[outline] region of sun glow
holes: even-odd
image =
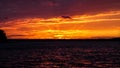
[[[101,13],[93,15],[78,15],[70,16],[70,18],[58,17],[51,18],[47,19],[41,18],[29,18],[19,19],[8,21],[4,23],[0,23],[0,29],[2,29],[6,31],[8,37],[10,38],[33,39],[77,39],[100,38],[104,38],[119,37],[120,35],[120,11],[112,11],[108,13]]]

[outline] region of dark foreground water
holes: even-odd
[[[37,42],[35,43],[31,42],[23,43],[22,42],[16,43],[7,43],[3,44],[2,42],[0,49],[0,68],[120,68],[120,50],[119,46],[120,46],[119,42],[111,41],[103,42],[99,42],[95,41],[97,42],[71,42],[73,43],[68,42],[64,43],[59,42],[54,43],[48,42],[41,43]],[[8,47],[8,45],[10,46],[12,47]],[[26,45],[23,45],[24,44]],[[6,47],[3,47],[4,46]],[[37,47],[34,47],[35,46]]]

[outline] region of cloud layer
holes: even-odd
[[[30,17],[42,17],[46,18],[55,16],[70,15],[76,15],[80,14],[78,15],[87,14],[95,14],[101,12],[120,10],[119,5],[120,7],[120,0],[93,0],[95,1],[87,0],[0,0],[0,19],[2,22],[4,18],[5,20],[9,19]]]
[[[84,14],[86,15],[81,15],[65,16],[65,18],[60,16],[61,17],[46,18],[48,19],[42,18],[29,18],[19,19],[8,21],[4,23],[0,23],[0,29],[2,29],[6,31],[9,38],[23,38],[36,39],[34,38],[40,39],[44,39],[48,38],[57,39],[61,38],[63,39],[67,39],[84,38],[107,38],[120,37],[120,11],[110,11],[112,12],[101,13],[90,15]],[[70,17],[71,18],[66,18],[66,17]]]

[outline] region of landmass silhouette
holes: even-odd
[[[3,42],[7,41],[7,37],[5,32],[4,31],[0,29],[0,42]]]

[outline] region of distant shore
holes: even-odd
[[[120,38],[113,38],[109,39],[8,39],[8,41],[119,41],[120,39]]]

